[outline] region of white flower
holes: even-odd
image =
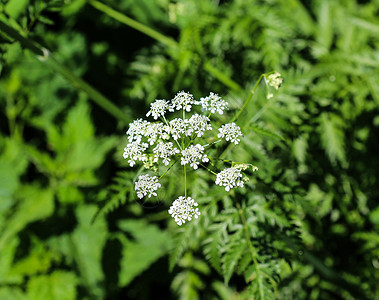
[[[206,154],[203,154],[204,150],[204,147],[199,144],[195,144],[197,145],[191,145],[187,148],[182,150],[181,153],[182,154],[181,161],[181,165],[191,164],[190,165],[194,170],[198,169],[199,162],[208,162],[209,160]]]
[[[139,175],[138,180],[135,184],[135,190],[137,193],[138,198],[142,198],[147,195],[148,195],[149,199],[152,196],[157,196],[156,190],[161,187],[161,185],[158,181],[158,180],[157,176],[150,176],[148,174],[144,175]]]
[[[150,106],[150,110],[146,115],[148,118],[151,114],[156,121],[160,116],[164,116],[165,113],[168,108],[168,105],[169,101],[163,100],[155,100],[155,102],[151,103]]]
[[[277,90],[283,81],[282,77],[281,79],[281,74],[277,72],[275,72],[267,77],[267,81],[269,85],[273,87]]]
[[[206,116],[201,115],[197,114],[195,114],[191,116],[191,117],[188,121],[188,129],[186,135],[190,136],[194,131],[197,136],[197,137],[201,137],[207,129],[208,130],[212,130],[212,126],[208,123],[211,120]]]
[[[191,221],[193,217],[197,219],[200,214],[199,208],[195,207],[199,204],[193,200],[190,196],[186,198],[182,196],[179,197],[179,198],[174,201],[168,212],[179,226],[180,226],[187,221]]]
[[[167,126],[160,122],[155,122],[157,123],[149,123],[146,127],[145,131],[145,135],[148,139],[148,141],[152,146],[156,141],[158,139],[168,139],[169,137],[169,135],[167,133]]]
[[[182,136],[180,135],[186,134],[187,128],[187,120],[188,119],[184,120],[180,118],[175,118],[169,122],[169,129],[168,129],[172,136],[174,140],[176,140]]]
[[[145,120],[141,119],[136,119],[138,120],[134,120],[133,122],[129,124],[129,128],[126,133],[128,135],[128,139],[130,143],[131,142],[134,140],[140,142],[142,137],[145,133],[146,127],[148,126],[149,122]]]
[[[217,174],[216,181],[215,180],[216,185],[225,186],[225,190],[228,191],[232,188],[238,186],[243,187],[245,183],[241,180],[242,176],[241,170],[234,167],[230,167],[232,168],[227,168]]]
[[[191,104],[194,104],[194,99],[192,94],[182,91],[176,94],[176,95],[173,100],[172,98],[172,103],[169,107],[169,111],[172,112],[176,109],[177,110],[183,109],[184,110],[188,112],[191,110]]]
[[[204,98],[201,98],[200,101],[196,102],[196,104],[202,105],[202,111],[210,111],[213,115],[217,110],[217,112],[222,115],[224,110],[228,109],[228,103],[219,96],[218,95],[213,93],[211,91],[209,96]]]
[[[169,163],[171,159],[170,160],[170,156],[174,155],[181,152],[178,149],[173,147],[173,143],[171,142],[163,143],[165,142],[159,142],[155,148],[153,150],[154,154],[154,162],[157,162],[159,158],[162,158],[163,159],[163,163],[167,166]]]
[[[241,132],[240,127],[234,123],[227,123],[229,124],[222,125],[221,128],[217,129],[221,132],[218,134],[218,138],[224,138],[225,136],[226,141],[230,141],[236,144],[238,144],[240,140],[238,137],[241,136],[243,136]]]
[[[273,98],[274,95],[272,93],[268,93],[266,98],[267,98],[268,101],[270,99]]]
[[[129,158],[128,162],[131,168],[132,167],[134,166],[137,160],[142,161],[146,161],[147,159],[146,154],[142,153],[148,148],[148,143],[141,143],[137,141],[133,141],[125,146],[123,155],[124,159],[125,159]]]

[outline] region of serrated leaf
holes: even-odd
[[[10,238],[16,234],[20,231],[29,223],[46,218],[52,214],[54,210],[54,203],[53,192],[49,189],[42,189],[36,186],[28,186],[24,185],[17,193],[20,198],[19,204],[16,209],[16,211],[10,218],[5,229],[0,237],[0,251]]]
[[[127,285],[137,276],[145,270],[160,257],[166,253],[170,246],[170,240],[168,234],[164,231],[159,230],[157,226],[149,224],[142,220],[133,220],[129,221],[125,220],[118,223],[118,225],[121,230],[129,232],[133,236],[134,240],[132,241],[124,241],[121,263],[121,269],[119,275],[119,286],[122,287]]]
[[[54,300],[58,299],[63,300],[75,300],[77,295],[76,290],[76,285],[78,284],[78,280],[74,273],[70,272],[60,271],[55,271],[49,275],[44,275],[32,277],[29,281],[27,285],[27,290],[28,300],[38,300],[42,299],[47,300]]]
[[[74,256],[77,266],[86,286],[94,297],[102,298],[104,291],[101,287],[100,284],[104,278],[101,262],[102,252],[107,239],[107,229],[104,219],[100,219],[95,223],[91,225],[91,219],[96,210],[95,205],[84,205],[77,207],[76,212],[79,225],[76,228],[71,237],[73,249],[76,255]]]
[[[222,269],[224,277],[224,281],[227,285],[234,271],[235,270],[242,255],[245,250],[246,245],[246,241],[243,239],[241,239],[241,230],[240,230],[234,234],[231,238],[231,240],[226,251],[226,252],[222,258]]]
[[[343,125],[343,121],[338,116],[326,113],[323,113],[320,118],[319,132],[321,137],[321,141],[324,148],[331,162],[334,163],[338,160],[342,163],[346,162],[345,147]]]
[[[250,130],[251,129],[255,132],[262,135],[268,136],[275,139],[283,141],[285,141],[285,139],[281,136],[273,132],[263,128],[260,126],[256,124],[254,124],[250,126]]]

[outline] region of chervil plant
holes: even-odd
[[[226,161],[232,165],[220,170],[216,169],[215,159],[207,152],[212,146],[220,142],[238,145],[243,135],[240,127],[234,122],[245,107],[250,97],[231,122],[223,124],[219,127],[212,122],[214,115],[223,115],[229,108],[229,103],[211,91],[209,95],[196,100],[190,92],[179,91],[171,101],[162,99],[153,101],[150,106],[150,110],[146,113],[146,117],[151,117],[154,121],[138,119],[130,123],[126,133],[129,142],[124,149],[123,157],[128,160],[129,166],[133,167],[138,163],[142,163],[144,168],[155,173],[153,176],[147,173],[139,176],[135,184],[135,188],[138,198],[157,196],[158,189],[163,188],[159,180],[168,174],[173,165],[179,162],[183,166],[184,196],[180,195],[173,202],[168,212],[179,226],[193,219],[197,219],[201,214],[196,201],[188,195],[187,186],[187,167],[191,168],[195,171],[200,167],[208,170],[216,185],[224,187],[226,192],[238,187],[242,188],[248,179],[243,172],[249,168],[256,172],[259,167],[249,164],[232,161]],[[278,72],[272,72],[261,76],[253,91],[252,95],[263,77],[267,88],[272,87],[277,89],[283,81]],[[159,165],[166,167],[165,171],[161,174]]]

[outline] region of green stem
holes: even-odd
[[[207,167],[202,164],[200,164],[203,168],[207,169],[211,174],[212,172],[212,174],[217,176],[217,172],[216,174],[215,172],[211,170]]]
[[[176,50],[181,47],[178,42],[172,39],[145,25],[130,18],[123,14],[100,2],[96,0],[89,0],[89,2],[93,7],[106,14],[112,18],[136,30],[141,32],[165,45],[170,47]],[[238,91],[242,91],[241,86],[229,77],[225,75],[225,73],[213,66],[210,62],[206,62],[203,66],[204,70],[213,76],[225,85],[234,90]]]
[[[245,237],[247,241],[250,254],[255,267],[256,273],[257,271],[258,284],[260,287],[262,284],[262,278],[258,273],[260,273],[259,263],[258,262],[256,257],[256,253],[257,253],[254,247],[251,242],[250,237],[249,231],[245,217],[242,209],[240,204],[238,202],[237,204],[237,208],[243,225]],[[260,293],[261,299],[263,299],[263,291],[261,288],[259,289]]]
[[[259,85],[260,81],[261,83],[262,78],[266,76],[266,74],[261,74],[255,85],[250,93],[248,97],[245,101],[242,107],[238,112],[233,118],[230,123],[234,122],[239,118],[241,114],[245,109],[249,103],[255,93],[256,90]]]
[[[95,89],[80,78],[74,74],[66,67],[58,62],[51,53],[50,51],[28,38],[21,35],[18,31],[4,23],[5,22],[0,21],[0,27],[1,31],[7,34],[7,35],[20,43],[22,47],[27,49],[33,52],[41,62],[47,64],[51,68],[58,72],[62,76],[70,82],[75,87],[82,90],[96,103],[109,113],[118,119],[126,124],[130,121],[121,110],[108,99],[103,95]]]
[[[169,38],[145,25],[134,20],[115,10],[108,6],[98,1],[94,0],[90,0],[89,2],[92,6],[106,14],[116,20],[145,34],[150,37],[166,45],[171,47],[175,47],[175,48],[179,46],[177,42],[173,39]]]
[[[221,71],[215,67],[209,62],[206,62],[203,66],[204,70],[208,72],[225,85],[232,89],[236,91],[242,91],[242,87],[237,83],[230,78],[231,77],[226,76],[224,72]]]
[[[178,160],[176,159],[170,167],[159,177],[159,180],[166,175],[169,170],[175,165]]]
[[[187,198],[187,180],[186,169],[186,165],[182,166],[184,167],[184,174],[185,188],[185,196],[183,197]]]

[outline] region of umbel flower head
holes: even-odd
[[[239,126],[234,123],[227,123],[229,124],[222,125],[220,129],[219,127],[219,131],[220,133],[218,135],[219,138],[224,138],[227,140],[225,141],[230,141],[236,144],[238,144],[240,141],[239,137],[242,136],[243,136],[241,130]]]
[[[181,225],[187,221],[191,221],[193,217],[197,219],[200,214],[200,210],[197,208],[198,204],[197,202],[196,202],[190,197],[185,198],[184,196],[180,196],[179,198],[174,201],[168,212],[179,226]]]
[[[244,184],[243,180],[241,180],[243,176],[241,172],[241,169],[233,167],[230,168],[227,168],[217,174],[216,182],[215,180],[216,185],[225,186],[225,191],[228,191],[233,188],[238,186],[243,188]]]
[[[147,195],[150,199],[151,196],[157,196],[156,190],[157,191],[161,186],[161,185],[158,181],[158,180],[157,176],[150,176],[147,174],[143,175],[139,175],[138,180],[135,184],[135,189],[137,193],[137,195],[140,199]]]
[[[211,92],[208,96],[196,101],[191,93],[181,91],[170,101],[159,99],[150,104],[150,109],[145,116],[153,118],[152,122],[142,119],[138,119],[129,124],[129,128],[126,132],[128,143],[124,149],[123,157],[128,160],[129,167],[134,167],[137,163],[141,163],[145,169],[156,172],[158,176],[140,175],[135,183],[135,188],[138,198],[158,196],[157,190],[162,186],[159,180],[173,167],[176,162],[180,161],[186,178],[186,171],[195,171],[201,166],[208,163],[212,157],[207,154],[206,150],[214,143],[222,141],[238,144],[243,136],[240,127],[235,123],[227,123],[218,128],[212,127],[210,116],[217,113],[221,115],[228,109],[228,103],[216,94]],[[173,202],[168,212],[179,226],[201,215],[196,201],[190,197],[181,196]],[[226,192],[235,187],[243,187],[242,174],[244,170],[239,163],[239,167],[227,168],[217,174],[216,184],[225,187]],[[187,183],[185,179],[185,196],[187,191]],[[214,174],[215,172],[204,166],[209,171]],[[193,169],[187,168],[187,164]]]

